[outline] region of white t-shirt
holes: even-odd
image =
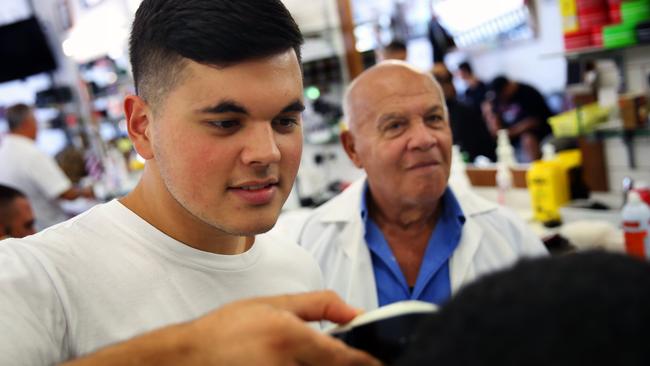
[[[84,355],[105,346],[163,326],[196,318],[224,304],[238,299],[266,295],[303,292],[322,289],[322,279],[317,264],[302,248],[272,236],[257,237],[251,249],[241,255],[219,255],[198,250],[177,241],[156,229],[120,203],[116,200],[95,207],[74,218],[27,238],[4,240],[0,246],[0,365],[49,365]]]
[[[33,140],[18,135],[10,134],[0,138],[0,184],[11,186],[21,191],[29,198],[36,220],[37,231],[55,224],[65,221],[68,217],[60,206],[57,200],[58,196],[71,187],[70,181],[53,158],[37,148]]]

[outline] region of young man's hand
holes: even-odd
[[[98,352],[87,357],[70,363],[65,366],[108,365],[176,365],[180,364],[195,365],[381,365],[378,361],[363,352],[349,348],[338,340],[310,328],[304,321],[328,320],[337,323],[349,322],[358,313],[332,292],[325,291],[304,294],[259,298],[231,303],[197,320],[152,332]]]

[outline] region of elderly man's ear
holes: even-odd
[[[341,132],[340,139],[344,149],[347,154],[351,160],[357,168],[363,169],[362,161],[359,157],[356,148],[354,137],[349,130],[344,130],[346,131]]]

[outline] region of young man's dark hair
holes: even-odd
[[[155,106],[162,98],[183,76],[184,58],[203,64],[218,67],[223,67],[246,60],[258,59],[274,55],[293,48],[300,62],[300,47],[303,42],[303,38],[297,25],[280,0],[268,1],[243,0],[231,1],[197,0],[144,0],[138,9],[133,25],[130,42],[130,56],[137,93],[147,101]]]
[[[5,117],[8,123],[9,129],[11,131],[13,131],[20,127],[24,120],[29,116],[32,111],[28,105],[20,103],[10,107],[6,110]]]
[[[419,340],[400,365],[404,366],[419,365],[454,366],[507,365],[623,365],[630,366],[650,364],[650,350],[648,346],[650,323],[650,264],[627,256],[602,252],[592,252],[518,263],[514,268],[486,276],[462,290],[421,328]]]

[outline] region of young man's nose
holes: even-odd
[[[263,165],[267,165],[278,162],[281,156],[277,143],[274,131],[270,124],[262,124],[251,127],[251,133],[247,138],[246,145],[241,156],[245,164]]]

